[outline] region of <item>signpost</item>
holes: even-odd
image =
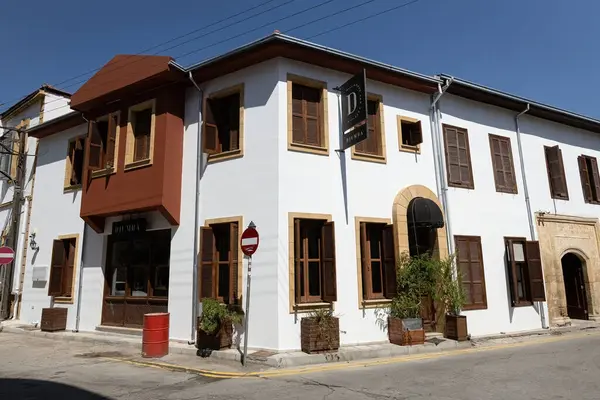
[[[15,257],[15,253],[13,249],[9,247],[0,247],[0,265],[7,264],[11,263],[14,259]]]
[[[342,151],[366,139],[368,134],[367,123],[367,102],[366,79],[366,71],[364,70],[350,79],[338,88],[341,95],[342,123]]]
[[[247,228],[244,231],[241,236],[241,247],[242,251],[248,258],[248,268],[247,277],[246,298],[245,317],[244,330],[244,338],[243,361],[243,365],[246,366],[247,360],[248,329],[249,327],[249,316],[250,296],[251,278],[252,256],[256,251],[259,244],[259,235],[255,224],[251,221]]]

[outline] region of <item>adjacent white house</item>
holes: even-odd
[[[35,172],[34,167],[37,148],[37,139],[25,137],[26,149],[20,149],[20,133],[12,128],[24,130],[48,121],[69,111],[68,104],[70,94],[47,85],[43,85],[38,89],[32,92],[4,110],[0,115],[0,139],[1,143],[0,156],[0,218],[1,230],[0,242],[15,247],[15,258],[12,280],[11,303],[13,307],[10,314],[14,317],[18,317],[20,306],[19,302],[22,291],[25,266],[25,251],[28,245],[29,223],[33,192],[35,181]],[[16,242],[16,248],[12,236],[14,187],[16,182],[18,161],[20,153],[24,154],[24,183],[23,194],[24,200],[20,208],[19,231]],[[5,279],[5,274],[9,273],[6,265],[0,276],[0,280]],[[0,292],[3,288],[8,286],[0,285]]]
[[[253,257],[249,346],[280,351],[300,348],[300,319],[313,309],[330,308],[340,317],[341,345],[387,341],[386,308],[394,294],[395,262],[401,252],[446,255],[456,252],[468,303],[465,308],[470,333],[475,336],[536,329],[578,318],[596,318],[600,304],[597,223],[600,188],[596,163],[600,122],[446,76],[428,77],[276,33],[228,53],[185,69],[166,57],[116,56],[72,96],[71,113],[28,130],[39,142],[35,179],[45,182],[36,189],[30,225],[40,249],[27,252],[21,320],[39,324],[42,307],[68,307],[67,329],[141,329],[143,313],[169,311],[172,340],[194,340],[197,306],[207,296],[238,305],[245,299],[246,264],[238,246],[241,233],[252,220],[260,233],[260,247]],[[367,75],[369,139],[340,152],[340,108],[338,87],[363,68]],[[439,311],[432,305],[421,312],[428,331],[440,330]],[[578,278],[585,284],[583,290],[573,287]],[[121,68],[106,68],[121,62]],[[584,296],[587,304],[576,304]]]

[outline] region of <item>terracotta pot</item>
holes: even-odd
[[[468,340],[468,336],[467,323],[466,316],[462,315],[459,316],[455,315],[446,314],[445,319],[445,329],[444,336],[449,339],[460,341],[464,341]]]
[[[403,346],[409,345],[424,344],[425,340],[425,333],[421,323],[420,328],[415,329],[413,321],[414,319],[403,320],[398,318],[388,317],[388,334],[390,343]]]
[[[339,319],[333,316],[331,326],[325,329],[319,325],[316,318],[306,317],[301,319],[301,348],[303,352],[311,354],[312,353],[319,353],[335,351],[339,349]]]

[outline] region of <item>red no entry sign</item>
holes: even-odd
[[[0,265],[3,264],[8,264],[14,260],[15,255],[14,250],[8,247],[0,247]]]
[[[259,243],[259,235],[256,229],[252,227],[248,227],[243,231],[241,238],[241,247],[242,251],[246,256],[250,256],[255,253],[258,247]]]

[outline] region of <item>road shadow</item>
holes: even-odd
[[[61,399],[94,400],[112,400],[109,398],[72,386],[64,384],[40,380],[28,379],[4,379],[0,378],[0,399],[23,400],[38,400]]]

